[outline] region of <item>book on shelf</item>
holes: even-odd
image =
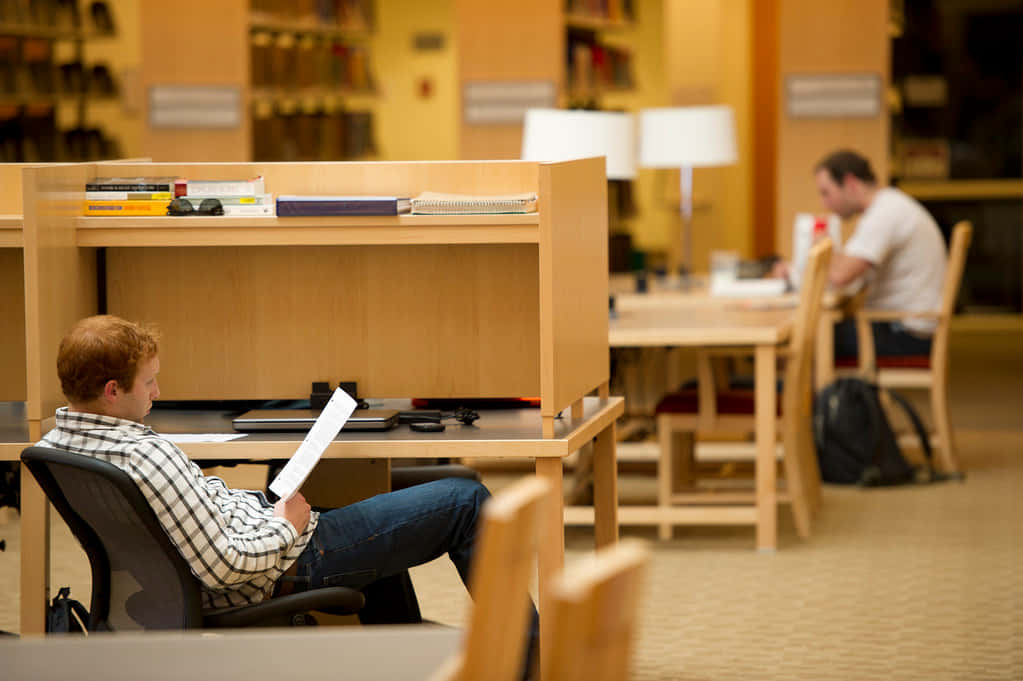
[[[412,213],[430,215],[457,214],[524,214],[536,212],[537,195],[533,193],[523,193],[499,195],[472,195],[429,192],[425,192],[411,199]]]
[[[174,198],[173,192],[157,191],[142,192],[126,191],[86,191],[85,200],[98,201],[124,201],[147,200],[165,200],[169,201]]]
[[[247,204],[243,205],[235,204],[227,204],[223,205],[224,216],[229,217],[275,217],[274,205],[271,203],[266,204]]]
[[[320,216],[392,216],[410,212],[411,207],[409,198],[389,196],[326,196],[304,195],[286,195],[277,197],[277,217]]]
[[[166,216],[170,199],[163,200],[127,200],[123,201],[109,200],[86,200],[83,204],[83,214],[87,216],[115,217],[126,216]]]
[[[86,192],[122,192],[145,193],[149,192],[168,193],[176,193],[176,183],[184,183],[179,178],[169,177],[140,177],[132,178],[110,177],[98,177],[86,184],[85,188]]]
[[[246,196],[261,195],[265,193],[264,177],[259,176],[248,180],[243,181],[187,180],[183,184],[184,191],[178,196],[204,196],[208,197],[231,196]]]
[[[194,208],[198,209],[204,199],[217,199],[223,207],[232,206],[240,206],[269,205],[273,203],[273,195],[268,193],[264,194],[250,195],[227,195],[211,194],[195,195],[191,194],[179,197],[180,198],[188,201]]]

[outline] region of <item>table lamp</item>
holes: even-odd
[[[540,109],[530,109],[526,111],[523,136],[522,160],[539,161],[561,161],[589,157],[602,156],[606,157],[606,173],[608,179],[634,179],[636,174],[634,117],[627,113],[574,110]]]
[[[689,272],[692,266],[691,222],[692,218],[692,168],[727,165],[737,162],[734,121],[731,108],[726,106],[703,106],[696,107],[659,108],[645,109],[640,112],[639,165],[645,168],[680,168],[680,210],[682,218],[682,229],[680,235],[680,252],[684,269]]]

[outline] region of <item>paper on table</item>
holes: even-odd
[[[357,405],[356,401],[338,387],[300,445],[287,463],[268,488],[283,500],[289,499],[301,486],[319,460],[324,450],[337,435],[346,421],[350,417]]]
[[[226,442],[243,437],[245,437],[246,433],[192,433],[188,434],[180,433],[163,433],[161,437],[176,443],[215,443]]]

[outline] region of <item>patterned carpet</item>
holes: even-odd
[[[969,476],[965,483],[866,491],[825,487],[822,509],[809,542],[797,539],[786,509],[781,515],[779,551],[769,555],[754,551],[752,529],[681,528],[672,542],[656,543],[647,578],[633,672],[635,681],[822,680],[890,679],[895,680],[1023,680],[1023,526],[1023,432],[960,431],[960,445]],[[442,559],[416,569],[413,575],[426,618],[460,625],[468,599],[449,561]],[[7,539],[7,551],[0,554],[0,629],[17,631],[19,539],[15,514],[0,512],[0,538]],[[73,594],[87,603],[89,591],[88,565],[65,527],[54,522],[53,585],[71,584]],[[573,529],[568,536],[569,562],[592,547],[588,529]],[[653,492],[650,478],[622,477],[623,492],[631,497]],[[624,528],[623,535],[654,537],[647,529]],[[489,486],[499,489],[508,476],[487,476]],[[246,472],[240,466],[234,473],[244,485]],[[257,481],[262,472],[247,473]]]

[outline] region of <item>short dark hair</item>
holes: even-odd
[[[839,150],[830,154],[817,163],[814,170],[815,174],[821,170],[826,170],[837,185],[842,185],[846,174],[850,174],[866,183],[876,184],[876,177],[868,160],[857,152],[849,150]]]
[[[80,404],[88,402],[100,396],[107,381],[114,379],[123,390],[131,391],[140,363],[158,355],[158,333],[153,329],[109,315],[99,315],[80,320],[62,340],[59,347],[57,362],[58,374],[64,394],[73,403]]]

